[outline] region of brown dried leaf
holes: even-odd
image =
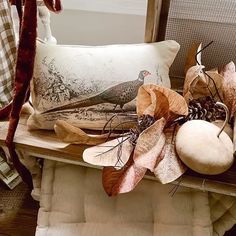
[[[184,87],[183,91],[183,95],[187,103],[191,100],[193,99],[197,99],[201,97],[210,96],[214,97],[215,100],[220,100],[220,97],[222,97],[222,87],[223,77],[216,71],[207,71],[205,75],[202,70],[205,66],[198,65],[190,68],[187,72],[185,79]]]
[[[88,163],[93,165],[102,166],[112,166],[116,168],[122,168],[127,162],[134,148],[132,144],[130,143],[129,138],[129,137],[125,136],[127,137],[121,137],[104,143],[90,148],[87,148],[83,153],[83,160]]]
[[[183,91],[183,95],[187,103],[191,100],[193,99],[193,92],[192,90],[196,85],[199,81],[204,81],[205,78],[203,73],[201,73],[201,71],[203,68],[203,66],[196,65],[196,66],[191,67],[187,72],[185,78]]]
[[[196,56],[197,52],[201,50],[201,47],[202,43],[193,43],[187,54],[186,60],[185,62],[185,66],[184,71],[186,76],[187,71],[191,68],[191,67],[196,65],[197,64],[195,56]],[[201,63],[201,53],[199,53],[198,56],[198,62]]]
[[[140,116],[144,114],[153,116],[157,119],[159,119],[168,115],[168,120],[166,117],[167,121],[175,118],[179,115],[187,115],[188,113],[188,107],[186,102],[183,97],[174,91],[173,90],[156,85],[151,84],[147,84],[140,87],[137,98],[137,112],[138,116]],[[167,100],[169,105],[168,107],[167,105]]]
[[[234,122],[233,120],[234,124],[233,133],[233,138],[234,150],[234,154],[236,157],[236,115],[234,118]]]
[[[106,192],[109,196],[115,196],[118,194],[122,193],[126,193],[132,191],[142,179],[144,176],[147,170],[146,168],[140,167],[135,164],[133,160],[133,156],[132,153],[129,159],[129,160],[126,164],[122,169],[118,170],[113,167],[105,167],[103,170],[103,186]]]
[[[230,118],[234,117],[233,139],[234,147],[234,155],[236,155],[236,74],[235,70],[236,71],[234,62],[231,61],[231,62],[224,66],[220,72],[223,76],[224,77],[223,82],[223,100],[226,105],[229,109],[230,113]]]
[[[224,78],[223,81],[223,98],[224,102],[227,106],[229,109],[231,118],[236,115],[236,77],[235,64],[232,62],[231,62],[226,65],[223,68],[221,72]]]
[[[175,150],[175,144],[176,130],[174,130],[174,127],[165,130],[166,139],[166,143],[163,149],[159,159],[160,161],[156,166],[154,170],[154,173],[156,177],[162,184],[166,184],[172,182],[184,174],[187,169],[185,165],[182,163],[177,154]]]
[[[156,122],[141,133],[138,138],[136,146],[134,150],[134,161],[136,165],[142,167],[147,168],[153,171],[155,166],[156,166],[157,160],[164,146],[165,142],[165,135],[163,134],[163,130],[166,123],[166,119],[162,118],[156,121]]]
[[[54,126],[54,129],[57,136],[64,142],[76,144],[96,145],[106,142],[109,136],[109,138],[110,139],[115,138],[120,136],[119,134],[115,134],[109,135],[110,134],[96,135],[89,135],[79,128],[72,125],[66,122],[67,121],[58,120]]]
[[[155,102],[151,100],[153,100],[153,95],[155,95],[152,89],[150,88],[145,88],[144,85],[139,88],[137,98],[136,104],[137,106],[136,111],[137,109],[137,114],[138,116],[142,116],[144,114],[149,115],[153,117],[156,109],[156,104],[152,102]]]
[[[170,114],[169,107],[169,101],[166,95],[160,91],[156,90],[155,90],[153,91],[155,95],[154,94],[155,99],[151,100],[154,101],[152,102],[159,105],[157,106],[156,104],[156,107],[154,111],[154,116],[156,119],[164,117],[167,121],[168,119]]]
[[[168,119],[169,113],[169,103],[167,98],[164,94],[159,91],[155,90],[151,90],[150,93],[151,100],[151,104],[148,106],[143,115],[149,115],[156,118],[159,117],[163,117],[166,119]]]
[[[213,96],[216,101],[221,101],[221,98],[223,98],[223,83],[224,79],[222,75],[217,72],[219,71],[215,70],[209,70],[211,71],[206,71],[207,74],[208,75],[212,78],[211,80],[208,76],[206,76],[206,82],[210,91],[208,94]],[[212,79],[214,80],[212,82]],[[218,90],[218,94],[217,92]]]

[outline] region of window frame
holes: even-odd
[[[170,0],[148,0],[147,9],[146,19],[145,36],[145,42],[147,43],[152,42],[161,41],[165,39],[165,35],[167,22],[170,5]]]

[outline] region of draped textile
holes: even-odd
[[[0,108],[5,106],[6,105],[12,100],[13,88],[14,75],[15,71],[16,53],[16,45],[13,28],[13,23],[12,23],[10,7],[9,2],[6,0],[2,0],[0,3]]]
[[[0,119],[9,118],[9,125],[8,132],[5,143],[8,148],[12,161],[16,169],[19,173],[24,181],[32,188],[33,186],[30,172],[27,169],[19,160],[18,156],[16,152],[14,142],[13,144],[14,137],[19,120],[21,109],[24,103],[28,100],[29,96],[29,88],[33,73],[36,48],[37,24],[37,0],[24,0],[24,13],[22,14],[22,0],[13,0],[16,5],[20,19],[21,25],[19,44],[18,48],[16,68],[14,84],[14,96],[12,102],[0,110]],[[52,11],[57,12],[61,10],[61,5],[60,0],[44,0],[45,5]]]

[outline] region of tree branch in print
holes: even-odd
[[[55,59],[53,59],[47,64],[46,60],[46,56],[41,64],[45,65],[47,68],[49,77],[47,80],[48,83],[45,90],[42,94],[42,96],[46,96],[49,100],[50,101],[59,103],[67,101],[72,99],[73,98],[78,96],[78,94],[74,91],[67,85],[65,83],[65,78],[60,72],[55,65]]]
[[[39,102],[43,107],[43,103],[50,103],[54,105],[58,104],[62,104],[71,100],[76,99],[80,97],[87,96],[91,94],[97,93],[99,89],[99,84],[94,81],[90,81],[90,85],[86,85],[86,80],[83,78],[79,78],[74,73],[73,75],[68,71],[63,68],[59,70],[56,65],[56,59],[51,59],[49,62],[45,56],[41,63],[42,64],[42,68],[40,72],[40,75],[34,78],[34,90],[35,94],[39,97]]]

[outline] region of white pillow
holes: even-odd
[[[130,116],[126,115],[135,112],[135,99],[139,87],[144,83],[162,84],[163,86],[170,87],[169,68],[174,60],[179,49],[179,44],[174,41],[170,40],[161,42],[148,44],[97,46],[92,47],[84,46],[71,46],[49,45],[38,42],[35,63],[34,75],[31,88],[32,100],[35,112],[28,120],[28,125],[30,129],[38,128],[41,129],[53,129],[56,120],[60,119],[65,120],[74,125],[81,128],[96,129],[101,129],[107,121],[113,114],[117,114],[119,118],[112,124],[117,126],[117,123],[130,120]],[[71,104],[63,108],[61,107],[68,104]],[[58,108],[57,112],[54,108]]]

